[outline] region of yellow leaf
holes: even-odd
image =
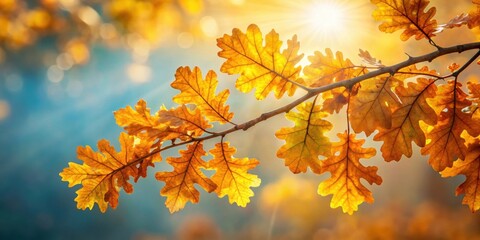
[[[213,156],[214,158],[208,162],[210,169],[215,169],[216,173],[212,177],[212,181],[218,186],[215,191],[220,198],[221,198],[228,194],[230,204],[236,202],[238,206],[245,207],[250,201],[250,199],[254,194],[250,187],[258,187],[262,181],[256,175],[250,174],[247,171],[256,167],[259,163],[258,159],[240,158],[234,158],[233,155],[236,151],[235,147],[230,147],[228,142],[224,143],[217,143],[214,148],[209,151]]]
[[[305,102],[296,107],[298,112],[291,111],[286,114],[286,118],[294,122],[294,127],[282,128],[275,133],[276,137],[285,140],[285,144],[277,151],[277,157],[285,159],[285,165],[294,173],[306,172],[308,167],[310,167],[312,171],[317,173],[320,172],[320,166],[319,155],[329,156],[331,151],[331,141],[323,135],[328,131],[331,130],[333,126],[330,122],[322,119],[329,115],[321,111],[320,106],[310,102]]]
[[[280,51],[282,43],[279,39],[279,35],[273,30],[265,36],[265,45],[263,45],[264,40],[262,34],[258,26],[251,24],[245,33],[241,32],[238,28],[233,29],[231,36],[226,34],[221,38],[217,39],[217,46],[223,49],[217,54],[221,57],[227,59],[220,68],[222,72],[230,74],[241,74],[236,83],[237,89],[245,93],[250,91],[256,87],[255,96],[258,100],[263,100],[272,90],[277,98],[281,98],[287,92],[289,96],[293,95],[297,87],[295,83],[302,84],[303,80],[298,76],[301,70],[300,66],[295,66],[301,59],[303,55],[298,55],[299,45],[296,36],[287,42],[288,47],[281,52]]]
[[[318,188],[318,194],[325,196],[331,194],[333,195],[330,206],[333,208],[342,207],[343,212],[350,214],[358,210],[358,205],[364,202],[372,203],[374,200],[371,191],[366,188],[360,181],[361,177],[369,182],[367,183],[380,185],[383,179],[377,173],[377,167],[365,167],[360,162],[361,158],[372,158],[376,153],[375,148],[361,148],[365,141],[363,138],[359,140],[355,139],[355,134],[348,134],[345,132],[338,135],[340,142],[334,143],[332,147],[332,155],[321,162],[321,173],[327,172],[331,172],[331,177],[321,183]]]
[[[392,33],[398,30],[403,30],[400,38],[404,41],[408,40],[410,37],[415,36],[416,41],[426,37],[433,37],[437,26],[436,19],[432,19],[436,12],[436,8],[433,7],[425,11],[429,1],[427,0],[372,0],[370,1],[378,7],[372,14],[375,20],[382,21],[384,22],[379,26],[380,31],[388,33]]]
[[[204,175],[201,169],[205,169],[208,168],[207,163],[201,158],[207,154],[203,149],[203,143],[198,141],[187,146],[187,150],[180,150],[180,157],[170,157],[165,161],[174,167],[173,172],[156,172],[156,180],[163,181],[167,184],[161,190],[160,194],[167,197],[165,204],[172,214],[173,213],[182,209],[183,209],[187,202],[197,203],[199,202],[200,194],[193,184],[199,184],[205,191],[210,192],[214,191],[218,187],[215,183]]]
[[[145,177],[146,173],[146,168],[161,160],[159,154],[150,155],[144,154],[150,152],[151,144],[143,142],[135,145],[135,138],[125,133],[121,133],[119,139],[121,146],[120,152],[116,152],[107,140],[100,140],[98,143],[99,152],[95,152],[89,146],[85,147],[78,147],[77,152],[78,158],[84,163],[81,165],[76,163],[70,162],[68,167],[63,170],[60,174],[62,181],[69,181],[69,188],[81,183],[82,187],[76,192],[77,196],[75,199],[78,208],[84,210],[87,208],[92,209],[95,203],[97,203],[101,211],[105,212],[109,204],[114,210],[118,203],[119,190],[123,188],[126,193],[133,193],[133,187],[129,180],[132,176],[136,182],[140,176]]]
[[[380,129],[378,134],[375,134],[374,141],[384,141],[381,148],[383,158],[387,161],[395,160],[399,161],[402,155],[412,157],[412,149],[411,142],[414,141],[417,145],[421,147],[425,146],[425,135],[419,123],[422,121],[430,125],[435,125],[437,121],[437,117],[435,112],[428,104],[426,99],[435,97],[436,90],[436,86],[433,79],[418,78],[416,83],[412,82],[407,83],[409,87],[399,86],[394,90],[403,104],[392,113],[392,125],[390,129]]]
[[[469,145],[465,160],[458,160],[454,162],[452,167],[446,168],[441,172],[442,177],[453,177],[461,174],[466,176],[466,180],[462,184],[457,187],[456,191],[456,195],[465,194],[462,203],[469,206],[470,210],[473,212],[480,210],[480,143],[477,138],[473,144]]]
[[[366,80],[360,83],[360,87],[357,94],[351,97],[350,101],[349,112],[348,112],[352,128],[358,133],[364,131],[367,136],[368,136],[376,130],[381,128],[386,129],[390,129],[392,124],[392,112],[401,105],[401,104],[392,89],[400,84],[401,80],[394,76],[387,76],[383,75],[375,78]]]
[[[210,121],[217,121],[223,124],[230,121],[233,117],[233,113],[229,111],[229,106],[225,104],[229,94],[229,90],[225,89],[216,96],[215,93],[218,83],[217,77],[214,71],[209,71],[204,80],[201,71],[198,67],[195,67],[192,72],[189,67],[181,67],[177,69],[174,82],[170,86],[181,91],[181,93],[177,94],[173,99],[174,102],[181,104],[195,104]]]
[[[338,50],[334,56],[332,50],[326,47],[324,56],[320,51],[315,51],[314,55],[308,57],[310,64],[304,68],[304,73],[306,77],[310,87],[318,87],[327,85],[334,82],[338,82],[352,78],[356,75],[355,73],[354,64],[347,58],[343,60],[343,54]]]
[[[472,119],[472,112],[467,112],[463,110],[471,106],[471,102],[461,88],[461,83],[451,80],[446,84],[439,86],[438,91],[435,98],[428,100],[429,104],[433,106],[438,116],[438,121],[436,125],[428,131],[426,135],[429,142],[421,151],[422,155],[430,154],[429,163],[436,171],[441,171],[447,167],[451,167],[455,159],[465,159],[467,148],[465,144],[465,140],[461,135],[464,130],[473,137],[477,137],[480,132],[480,121]]]

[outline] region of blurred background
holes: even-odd
[[[342,53],[359,65],[358,48],[366,50],[387,65],[407,59],[406,53],[414,56],[434,50],[427,42],[399,41],[399,33],[387,34],[379,32],[371,16],[374,6],[365,0],[303,0],[299,1],[233,0],[118,0],[114,1],[94,0],[0,0],[0,239],[283,239],[390,239],[395,238],[480,239],[480,217],[461,205],[461,197],[454,197],[455,188],[463,178],[443,179],[430,168],[425,157],[418,154],[399,162],[385,163],[379,154],[364,164],[378,166],[384,183],[380,186],[369,186],[375,197],[375,204],[363,204],[352,217],[329,207],[330,196],[322,197],[316,194],[318,183],[327,177],[312,174],[292,175],[276,155],[276,150],[284,143],[274,138],[274,131],[290,124],[282,115],[248,130],[230,135],[226,138],[238,149],[237,157],[255,157],[262,163],[253,172],[262,178],[262,186],[254,189],[255,195],[246,209],[228,204],[228,199],[201,191],[201,201],[198,205],[188,204],[183,211],[171,215],[164,205],[165,199],[158,194],[163,184],[155,180],[154,173],[167,167],[162,163],[149,170],[147,178],[139,180],[132,195],[121,194],[119,207],[102,215],[96,206],[91,212],[78,210],[74,201],[76,188],[68,188],[58,175],[71,161],[76,161],[76,147],[80,145],[96,146],[98,139],[106,138],[118,147],[117,137],[122,129],[114,124],[113,111],[136,103],[138,99],[145,98],[153,112],[162,105],[173,107],[171,98],[178,93],[169,87],[178,66],[199,66],[205,75],[210,68],[218,72],[223,61],[217,55],[216,39],[236,28],[244,31],[251,22],[259,25],[264,35],[274,27],[284,42],[296,33],[306,57],[316,50],[323,52],[326,47]],[[271,95],[266,101],[256,101],[252,94],[241,94],[234,89],[235,77],[219,74],[220,88],[231,88],[232,95],[228,101],[235,113],[235,122],[244,122],[294,99],[275,100]],[[443,23],[470,8],[470,1],[446,1],[436,1],[438,23]],[[476,33],[463,29],[454,29],[443,33],[435,39],[440,46],[476,41]],[[441,59],[430,66],[443,73],[447,72],[446,66],[454,61],[462,64],[470,54]],[[345,113],[329,118],[336,126],[330,134],[332,141],[336,141],[336,133],[345,130]],[[469,68],[461,77],[465,80],[479,76],[478,68]],[[368,139],[366,146],[379,148],[378,143]],[[176,150],[164,153],[163,157],[176,155]],[[301,64],[309,64],[305,56]]]

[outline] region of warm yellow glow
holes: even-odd
[[[314,2],[308,7],[308,11],[306,14],[306,20],[311,26],[313,31],[322,33],[323,35],[332,34],[336,32],[344,31],[345,25],[345,10],[339,5],[334,2]]]

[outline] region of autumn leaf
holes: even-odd
[[[434,33],[435,34],[437,34],[444,31],[446,29],[451,29],[456,27],[460,27],[468,23],[470,16],[467,14],[463,13],[461,14],[456,16],[444,24],[439,24],[436,29]]]
[[[388,129],[380,129],[378,134],[375,134],[374,141],[384,141],[381,148],[383,158],[387,161],[395,160],[398,161],[403,154],[408,157],[412,157],[412,149],[411,142],[414,141],[417,145],[421,147],[425,146],[425,135],[420,125],[420,120],[430,125],[435,125],[437,121],[437,117],[435,111],[427,104],[427,99],[435,96],[436,90],[436,86],[433,79],[418,78],[416,82],[409,82],[407,87],[399,86],[394,89],[396,93],[402,103],[403,104],[392,113],[392,126]]]
[[[438,121],[436,125],[428,129],[426,136],[428,140],[426,146],[422,148],[421,153],[424,155],[430,154],[429,163],[436,171],[441,171],[447,167],[451,167],[455,159],[465,159],[467,151],[464,138],[460,136],[465,129],[471,136],[477,137],[480,132],[480,122],[472,119],[472,113],[463,111],[463,110],[471,105],[471,101],[467,100],[467,94],[465,94],[461,88],[461,83],[451,80],[446,84],[439,86],[436,97],[428,101],[431,106],[433,106],[438,116]]]
[[[382,178],[377,173],[377,167],[370,166],[366,167],[359,162],[361,158],[367,159],[373,157],[376,153],[375,148],[361,148],[365,141],[364,139],[355,140],[355,134],[349,134],[345,131],[343,134],[339,133],[340,142],[333,143],[331,156],[321,162],[321,173],[327,172],[331,172],[331,177],[321,183],[318,188],[318,194],[325,196],[331,194],[333,195],[330,206],[333,208],[342,207],[343,212],[350,214],[358,210],[358,205],[364,202],[372,203],[374,200],[371,191],[366,188],[360,181],[361,178],[365,179],[370,184],[374,183],[378,185],[382,184]]]
[[[228,194],[230,204],[236,202],[238,206],[245,207],[250,201],[250,199],[254,194],[250,187],[259,187],[261,181],[257,176],[249,173],[247,171],[256,167],[259,163],[258,159],[241,158],[241,159],[233,157],[236,151],[235,147],[230,147],[228,142],[214,144],[216,146],[209,151],[213,156],[214,158],[208,162],[209,166],[209,169],[215,169],[216,173],[212,176],[211,180],[218,186],[215,191],[220,198],[221,198]]]
[[[140,176],[146,177],[146,168],[161,160],[159,154],[149,154],[151,145],[125,133],[121,133],[119,139],[121,146],[120,152],[116,152],[107,140],[100,140],[98,143],[99,152],[94,152],[90,146],[77,148],[77,156],[84,163],[81,165],[76,163],[70,162],[68,167],[63,170],[60,174],[62,181],[69,181],[69,188],[79,184],[83,186],[76,192],[77,196],[75,199],[78,208],[84,210],[87,208],[92,209],[96,202],[103,213],[107,210],[108,205],[114,209],[118,206],[119,189],[123,188],[126,193],[133,193],[133,187],[129,180],[132,176],[136,182]]]
[[[191,109],[184,105],[182,105],[168,110],[163,106],[158,113],[159,121],[169,124],[168,128],[163,131],[160,137],[161,141],[172,140],[178,138],[181,140],[186,141],[191,139],[195,137],[199,137],[210,128],[213,126],[205,119],[203,112],[196,108]]]
[[[457,187],[456,191],[456,195],[465,194],[462,203],[469,206],[470,210],[473,212],[480,210],[480,142],[477,138],[473,144],[469,145],[467,153],[464,160],[458,160],[454,162],[452,167],[445,168],[441,173],[442,177],[453,177],[461,174],[466,176],[466,180],[462,184]]]
[[[368,136],[376,130],[380,128],[386,129],[390,129],[392,125],[392,112],[401,105],[401,104],[398,98],[392,90],[394,88],[400,85],[402,82],[400,77],[386,75],[382,75],[375,78],[366,80],[360,83],[360,87],[357,94],[351,97],[350,101],[349,112],[348,112],[351,125],[354,131],[358,133],[364,131],[367,136]]]
[[[171,85],[172,87],[181,91],[180,93],[173,97],[173,101],[179,104],[195,104],[200,109],[207,119],[211,121],[217,121],[223,124],[229,122],[233,117],[233,113],[229,111],[229,106],[225,104],[229,94],[229,90],[225,89],[216,96],[215,93],[218,83],[217,77],[214,71],[209,71],[204,80],[201,71],[198,67],[195,67],[192,72],[189,67],[179,67],[176,72],[174,81]]]
[[[333,125],[329,122],[323,119],[329,115],[326,113],[321,111],[321,107],[310,102],[305,102],[297,106],[298,112],[291,111],[286,114],[286,118],[295,123],[294,127],[282,128],[275,133],[277,138],[285,140],[285,144],[277,151],[277,157],[285,159],[285,165],[294,173],[306,172],[309,166],[313,172],[320,172],[320,168],[319,155],[329,156],[331,151],[331,141],[323,134],[332,129]]]
[[[477,27],[480,26],[480,1],[478,0],[472,0],[473,5],[471,8],[471,9],[468,14],[469,17],[467,21],[468,28],[472,29]]]
[[[120,109],[114,112],[115,119],[117,124],[122,127],[131,135],[136,135],[140,133],[145,132],[152,136],[164,131],[168,126],[168,125],[160,123],[158,115],[151,115],[150,110],[146,105],[146,102],[142,99],[137,102],[134,110],[132,107],[128,106],[126,108]]]
[[[356,67],[348,58],[344,59],[342,52],[337,51],[334,56],[333,53],[328,47],[325,51],[325,55],[318,51],[315,52],[313,56],[309,56],[310,65],[305,67],[304,71],[309,87],[318,87],[325,86],[332,83],[347,80],[366,73],[366,69]],[[331,114],[334,112],[339,112],[348,101],[349,91],[344,87],[339,87],[325,92],[321,95],[324,100],[322,110]]]
[[[377,59],[371,56],[369,52],[365,50],[359,49],[359,53],[358,56],[365,62],[370,65],[378,67],[384,67],[386,66],[382,64],[381,60],[377,60]]]
[[[468,111],[471,112],[473,118],[478,119],[480,119],[480,111],[478,111],[478,110],[480,103],[480,83],[478,83],[476,79],[467,82],[467,86],[469,90],[468,100],[472,101],[472,105],[468,108]]]
[[[282,97],[286,92],[289,96],[293,95],[297,87],[296,84],[302,84],[303,80],[298,76],[301,70],[301,66],[295,66],[301,59],[303,55],[298,55],[299,45],[296,36],[287,42],[287,48],[280,52],[280,48],[283,42],[279,40],[279,35],[273,30],[265,36],[265,45],[263,45],[264,41],[262,34],[257,26],[252,24],[247,29],[246,33],[241,32],[238,28],[233,29],[231,36],[226,34],[221,38],[217,39],[217,46],[223,49],[217,54],[226,60],[221,67],[222,72],[230,74],[241,74],[236,83],[236,88],[242,92],[246,93],[256,87],[255,96],[258,100],[263,100],[272,90],[277,99]]]
[[[163,181],[167,184],[161,190],[160,194],[167,197],[165,204],[172,214],[173,213],[182,209],[183,209],[187,202],[198,203],[199,201],[200,195],[199,191],[195,188],[194,184],[200,185],[205,191],[210,192],[214,191],[218,186],[204,174],[200,169],[208,169],[208,164],[201,158],[207,154],[203,149],[203,145],[201,141],[197,141],[187,146],[187,150],[180,150],[180,157],[168,157],[166,162],[174,167],[173,172],[156,172],[156,180]]]
[[[123,127],[129,134],[154,142],[159,141],[161,142],[178,138],[182,140],[187,140],[192,138],[201,136],[207,129],[212,127],[203,115],[206,115],[197,108],[188,108],[185,104],[169,110],[162,106],[160,110],[152,116],[150,113],[150,109],[146,107],[146,102],[140,99],[134,109],[128,106],[113,113],[118,125]]]
[[[388,33],[392,33],[398,30],[404,30],[399,38],[403,41],[407,41],[410,37],[415,36],[416,41],[426,37],[429,38],[433,36],[437,26],[436,20],[432,19],[436,12],[435,6],[427,10],[425,9],[429,3],[428,0],[372,0],[370,1],[378,7],[372,14],[375,20],[383,21],[378,30]]]

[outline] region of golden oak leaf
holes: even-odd
[[[320,52],[316,51],[313,56],[309,56],[308,58],[311,64],[305,67],[304,72],[310,87],[318,87],[327,85],[336,82],[347,80],[358,76],[365,73],[365,68],[357,68],[348,58],[344,59],[342,52],[337,51],[334,56],[333,53],[329,48],[327,48],[324,55]],[[329,91],[323,92],[322,97],[324,100],[322,110],[331,114],[334,112],[339,112],[343,106],[347,104],[349,92],[346,88],[340,87]]]
[[[207,163],[201,158],[207,154],[203,149],[203,145],[201,141],[197,141],[187,146],[187,150],[180,150],[180,157],[168,157],[166,161],[174,168],[172,172],[156,172],[156,180],[163,181],[167,184],[161,190],[160,194],[167,197],[165,204],[170,211],[172,213],[183,209],[187,202],[197,203],[199,202],[200,194],[193,184],[199,184],[205,191],[210,192],[214,191],[218,187],[215,183],[203,174],[204,173],[200,170],[208,168]]]
[[[199,137],[212,126],[205,118],[203,113],[200,109],[196,108],[191,109],[184,105],[179,106],[179,107],[168,110],[162,107],[158,113],[159,121],[169,124],[169,127],[162,132],[161,141],[172,140],[178,138],[184,141],[191,139],[195,137]]]
[[[390,129],[392,124],[392,112],[401,105],[392,88],[396,87],[402,83],[402,77],[390,76],[383,75],[375,78],[366,80],[360,83],[360,87],[357,94],[351,97],[350,101],[349,112],[348,112],[352,128],[358,133],[364,131],[367,136],[368,136],[377,129]]]
[[[282,128],[275,133],[277,138],[285,140],[285,144],[277,151],[277,157],[285,159],[285,165],[294,173],[306,172],[309,166],[313,172],[319,172],[320,168],[319,155],[329,156],[331,151],[331,142],[324,134],[333,128],[331,123],[323,119],[329,115],[321,111],[321,107],[310,102],[305,102],[297,106],[298,112],[290,111],[286,114],[286,118],[294,122],[294,127]]]
[[[480,121],[472,120],[472,112],[462,110],[472,105],[461,88],[461,83],[451,80],[446,84],[439,86],[437,94],[435,98],[429,100],[429,104],[433,106],[438,116],[438,123],[427,131],[427,145],[420,150],[423,155],[430,154],[429,163],[436,171],[441,171],[447,167],[451,167],[455,159],[465,159],[467,149],[464,138],[460,136],[465,129],[471,136],[477,137],[480,132]]]
[[[205,117],[211,121],[217,121],[223,124],[229,122],[233,117],[233,113],[229,111],[229,106],[225,103],[229,95],[229,90],[225,89],[216,96],[215,93],[218,83],[217,77],[214,71],[209,71],[204,80],[201,71],[198,67],[195,67],[192,72],[189,67],[179,67],[176,72],[174,81],[171,85],[172,87],[181,91],[182,92],[173,97],[173,101],[179,104],[195,104],[202,112]]]
[[[221,57],[228,59],[221,65],[221,71],[230,74],[241,74],[236,83],[236,88],[242,92],[248,92],[256,87],[255,96],[258,100],[263,100],[272,90],[277,98],[281,98],[287,92],[289,96],[292,96],[297,88],[296,83],[302,84],[303,80],[298,76],[301,70],[300,66],[295,66],[301,59],[303,55],[298,55],[299,45],[296,36],[287,42],[288,47],[281,52],[280,51],[283,42],[279,40],[279,35],[273,30],[265,36],[265,45],[263,45],[264,40],[261,32],[257,26],[252,24],[248,28],[245,34],[237,28],[233,29],[231,36],[226,34],[221,38],[217,39],[217,46],[223,49],[217,54]]]
[[[462,184],[457,187],[456,191],[456,195],[465,194],[462,203],[469,206],[470,210],[473,212],[480,210],[480,143],[477,138],[474,143],[469,146],[464,160],[458,160],[454,162],[452,167],[445,168],[441,173],[442,177],[453,177],[461,174],[466,176],[466,180]]]
[[[121,146],[120,152],[116,152],[107,140],[100,140],[98,143],[99,152],[94,152],[90,146],[84,147],[78,147],[77,152],[78,158],[84,163],[81,165],[76,163],[70,162],[69,167],[64,169],[60,174],[62,181],[69,181],[69,188],[81,183],[83,187],[78,190],[75,200],[79,209],[92,209],[95,203],[97,203],[101,211],[105,212],[109,204],[114,210],[118,203],[119,191],[122,187],[126,193],[133,193],[133,187],[128,178],[133,177],[136,182],[140,176],[146,177],[146,168],[161,160],[159,154],[149,155],[145,153],[150,153],[151,143],[142,142],[141,140],[122,132],[119,138]]]
[[[382,178],[377,173],[377,167],[370,166],[366,167],[359,162],[361,158],[367,159],[373,157],[376,153],[375,148],[361,148],[365,141],[364,139],[355,140],[355,134],[348,134],[345,131],[343,134],[339,133],[340,142],[333,143],[331,156],[321,162],[321,173],[327,172],[331,172],[331,177],[325,181],[321,182],[318,188],[318,194],[325,196],[331,194],[333,195],[330,206],[334,208],[341,206],[344,212],[350,214],[358,210],[358,205],[364,202],[372,203],[374,200],[371,191],[366,188],[360,181],[361,178],[365,179],[371,185],[374,183],[378,185],[382,184]]]
[[[384,141],[381,148],[383,158],[387,161],[395,160],[398,161],[403,154],[408,157],[412,157],[412,149],[411,142],[414,141],[417,145],[421,147],[425,146],[425,135],[418,122],[422,121],[430,125],[435,125],[437,121],[437,117],[434,109],[429,106],[426,99],[434,97],[436,92],[436,86],[433,79],[418,78],[416,82],[409,82],[407,87],[399,86],[394,90],[402,103],[403,104],[392,113],[392,125],[390,129],[380,129],[378,134],[375,134],[374,141]]]
[[[348,58],[344,59],[342,53],[339,51],[337,51],[334,56],[331,49],[327,48],[325,50],[325,55],[318,51],[315,51],[314,55],[308,57],[310,64],[304,68],[304,73],[308,80],[310,87],[315,87],[324,86],[334,82],[338,82],[352,78],[355,76],[355,72],[354,65]]]
[[[128,106],[126,108],[115,111],[114,114],[116,121],[117,125],[123,127],[131,135],[136,135],[140,133],[145,132],[151,135],[155,135],[162,132],[166,129],[168,125],[161,123],[157,114],[152,116],[150,113],[150,109],[146,106],[146,102],[142,99],[137,102],[134,110],[132,107]]]
[[[236,151],[235,147],[230,147],[228,142],[214,144],[216,146],[208,152],[212,154],[214,158],[208,162],[209,166],[209,169],[215,169],[216,173],[211,178],[214,183],[218,186],[215,191],[220,198],[221,198],[228,194],[230,204],[236,202],[238,206],[245,207],[250,201],[250,199],[254,194],[250,187],[259,187],[261,180],[257,176],[249,173],[247,171],[256,167],[259,163],[258,159],[240,158],[234,158],[233,155]]]
[[[436,20],[432,19],[436,12],[436,8],[433,7],[425,11],[429,1],[427,0],[372,0],[370,1],[378,7],[372,14],[375,20],[384,21],[379,27],[380,31],[388,33],[392,33],[398,30],[404,30],[400,37],[402,41],[405,41],[414,35],[416,40],[419,40],[426,37],[433,37],[437,26]]]

